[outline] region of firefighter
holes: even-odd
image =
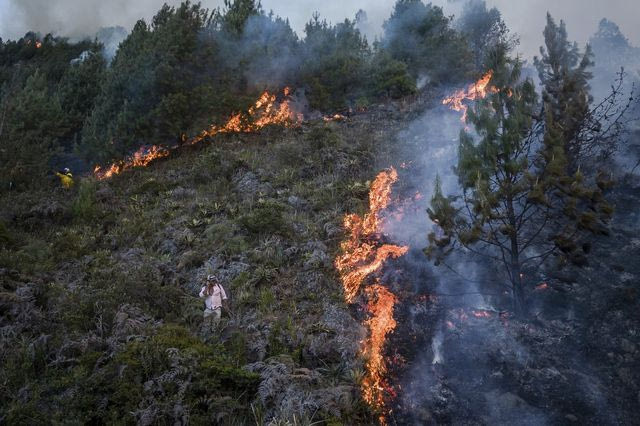
[[[227,300],[227,294],[217,278],[213,275],[208,275],[205,284],[201,289],[199,295],[201,298],[205,298],[205,305],[204,316],[205,320],[208,318],[212,318],[215,325],[221,317],[221,312],[224,300]]]
[[[56,172],[56,174],[60,179],[62,186],[66,189],[70,189],[74,184],[73,176],[69,168],[65,168],[61,171]]]

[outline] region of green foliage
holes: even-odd
[[[264,287],[260,289],[258,301],[258,307],[261,313],[274,313],[274,304],[276,300],[272,289],[268,287]]]
[[[242,33],[249,18],[255,16],[262,14],[262,9],[259,1],[251,0],[224,0],[225,9],[222,17],[223,29],[233,34],[238,35]]]
[[[340,141],[339,135],[335,131],[331,126],[326,125],[314,126],[306,136],[312,149],[319,150],[324,148],[328,148],[335,149],[339,145]]]
[[[466,38],[474,58],[475,68],[477,72],[484,72],[487,68],[486,61],[490,52],[500,45],[506,46],[510,49],[519,43],[515,37],[509,37],[509,30],[502,18],[500,11],[495,7],[488,9],[485,0],[470,0],[465,3],[460,18],[455,25]]]
[[[458,164],[456,170],[462,192],[461,197],[444,197],[438,179],[428,214],[440,228],[441,234],[429,234],[429,246],[424,252],[439,263],[459,244],[475,253],[488,257],[501,264],[510,282],[515,311],[520,314],[526,312],[523,270],[535,270],[546,257],[559,252],[577,264],[585,264],[585,253],[578,252],[582,233],[605,233],[610,211],[600,188],[578,170],[574,173],[567,173],[570,153],[565,150],[566,134],[563,127],[557,123],[551,110],[547,109],[543,120],[536,122],[537,97],[531,80],[520,81],[520,62],[507,57],[505,46],[501,45],[490,55],[490,67],[494,72],[491,82],[496,91],[477,103],[476,109],[469,112],[469,120],[475,127],[478,139],[463,131],[460,137]],[[541,126],[544,130],[542,142],[538,139]],[[565,119],[573,114],[569,109],[563,113]],[[565,75],[565,79],[572,80],[572,75]],[[559,87],[567,82],[559,81]]]
[[[79,188],[77,196],[72,205],[72,213],[75,219],[86,221],[90,220],[95,217],[98,212],[98,209],[96,205],[96,196],[95,194],[98,186],[97,182],[91,179],[82,179],[80,182]]]
[[[129,343],[124,352],[118,355],[112,364],[113,368],[127,366],[111,386],[113,393],[109,416],[111,419],[126,418],[142,403],[145,394],[142,383],[170,372],[176,363],[184,365],[187,371],[175,373],[174,380],[159,384],[170,400],[177,390],[176,382],[183,380],[189,384],[184,391],[183,398],[188,404],[192,404],[191,419],[210,420],[217,411],[216,402],[228,401],[225,410],[229,415],[246,410],[247,404],[255,395],[259,378],[256,374],[234,367],[231,360],[221,355],[219,349],[204,344],[183,327],[168,324],[160,327],[155,335],[146,341]]]
[[[355,26],[355,22],[348,20],[334,26],[329,25],[326,20],[320,20],[319,15],[315,14],[305,27],[306,37],[303,42],[302,48],[306,59],[300,71],[301,79],[309,84],[310,89],[309,102],[311,107],[324,111],[333,111],[342,109],[354,104],[356,99],[362,95],[367,87],[362,84],[369,72],[367,63],[370,52],[368,44]]]
[[[114,155],[123,155],[137,148],[143,141],[176,142],[188,131],[193,121],[193,111],[208,112],[207,105],[216,104],[210,99],[204,99],[201,94],[212,92],[208,89],[213,80],[200,78],[204,69],[213,59],[211,47],[201,47],[200,35],[207,22],[207,12],[199,6],[186,2],[177,8],[165,6],[154,16],[151,26],[140,20],[127,39],[123,41],[103,81],[101,93],[83,132],[85,156],[104,161]]]
[[[425,5],[421,0],[398,0],[390,17],[384,24],[383,46],[389,51],[393,58],[405,63],[411,73],[415,77],[426,75],[434,82],[456,82],[466,77],[473,62],[465,38],[450,27],[450,19],[445,16],[441,8],[430,3]]]
[[[411,78],[408,67],[404,62],[394,59],[387,49],[378,49],[372,63],[371,70],[374,72],[372,84],[372,94],[377,97],[390,98],[399,98],[413,94],[416,90],[416,86],[415,79]]]
[[[89,51],[87,59],[81,62],[70,65],[60,82],[57,91],[60,102],[64,107],[64,127],[66,131],[62,138],[61,144],[64,149],[69,150],[81,144],[81,133],[85,120],[94,107],[94,103],[100,92],[100,87],[106,67],[106,62],[98,50]]]
[[[262,201],[249,212],[241,216],[237,221],[251,233],[255,235],[264,234],[275,234],[285,236],[289,234],[290,229],[284,218],[285,206],[275,201]]]
[[[556,128],[562,131],[556,136],[562,139],[561,147],[565,152],[565,157],[567,172],[574,173],[577,169],[581,161],[586,154],[586,143],[581,137],[582,128],[587,122],[587,116],[589,112],[589,104],[592,100],[589,90],[588,80],[593,76],[588,70],[593,64],[593,54],[588,44],[584,54],[580,52],[576,43],[571,43],[568,38],[565,24],[562,20],[558,26],[551,15],[547,13],[547,24],[544,31],[545,43],[545,48],[541,48],[541,58],[535,57],[534,62],[544,88],[543,93],[543,99],[546,109],[550,114]]]
[[[50,157],[58,149],[58,138],[63,134],[62,121],[63,113],[58,99],[50,94],[45,75],[37,71],[27,79],[24,87],[16,94],[9,99],[5,99],[4,112],[4,127],[0,127],[0,136],[3,141],[3,148],[0,152],[0,170],[3,177],[2,189],[8,189],[10,181],[15,186],[21,186],[28,187],[37,184],[41,184],[46,175]]]

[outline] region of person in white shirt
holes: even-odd
[[[205,319],[212,316],[217,323],[221,316],[222,301],[228,299],[224,289],[217,278],[213,275],[207,275],[206,284],[202,288],[199,294],[200,298],[205,298],[205,304],[204,317]]]

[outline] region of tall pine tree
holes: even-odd
[[[597,185],[590,186],[579,171],[572,174],[567,173],[567,159],[564,149],[562,128],[554,121],[552,113],[548,110],[544,121],[535,118],[539,106],[533,82],[529,80],[520,81],[521,62],[506,57],[506,48],[500,46],[491,56],[491,64],[494,74],[490,83],[496,90],[485,99],[478,102],[475,109],[469,113],[469,119],[476,129],[476,137],[463,130],[460,136],[458,164],[456,168],[461,190],[459,196],[444,196],[438,181],[428,212],[431,219],[440,229],[440,233],[432,232],[429,236],[430,245],[424,250],[428,256],[441,263],[456,246],[489,258],[502,265],[507,278],[506,284],[512,295],[514,312],[526,315],[526,286],[535,283],[532,279],[540,266],[554,253],[567,258],[583,260],[585,253],[579,251],[581,237],[590,232],[605,232],[604,224],[611,212],[602,192],[608,182],[601,178]]]

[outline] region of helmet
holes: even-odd
[[[209,281],[216,281],[216,276],[211,274],[207,276],[206,280]]]
[[[66,167],[63,169],[64,173],[70,173],[70,169]]]

